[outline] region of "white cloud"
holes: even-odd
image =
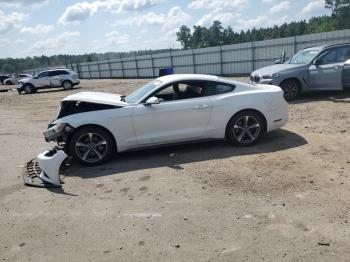
[[[80,36],[80,32],[65,32],[56,37],[50,38],[44,40],[38,41],[33,44],[32,49],[39,51],[57,53],[61,53],[61,51],[68,47],[72,42],[75,39]]]
[[[223,9],[227,11],[231,10],[240,10],[246,8],[248,5],[248,0],[193,0],[188,6],[188,8],[193,9],[217,9],[218,7]]]
[[[182,25],[189,21],[192,18],[186,13],[178,6],[173,6],[167,14],[156,14],[153,12],[149,12],[145,14],[138,14],[134,16],[130,16],[127,20],[119,20],[115,22],[112,26],[117,26],[122,25],[137,26],[139,27],[147,25],[163,25],[162,28],[163,31],[173,30],[173,29]]]
[[[289,10],[291,5],[292,4],[288,1],[285,1],[281,2],[271,7],[270,12],[272,14],[278,13]]]
[[[318,13],[316,12],[324,9],[324,1],[318,0],[314,0],[309,3],[302,9],[301,13],[303,14]]]
[[[10,40],[6,38],[0,38],[0,48],[9,46],[10,44]]]
[[[25,14],[17,12],[13,12],[7,15],[2,11],[0,9],[0,33],[6,33],[12,29],[14,27],[20,22],[23,21],[26,16]]]
[[[212,12],[203,16],[200,20],[198,20],[196,24],[200,26],[210,26],[213,22],[214,21],[219,21],[223,23],[225,25],[231,24],[231,23],[234,19],[235,18],[239,17],[239,14],[234,12],[228,12],[221,8],[217,8]]]
[[[51,32],[54,28],[54,26],[53,25],[49,25],[39,24],[33,27],[25,27],[27,26],[22,27],[20,31],[21,33],[38,34],[45,34]]]
[[[234,18],[237,18],[239,15],[238,11],[241,11],[249,6],[249,0],[193,0],[188,6],[188,8],[193,9],[206,9],[211,10],[210,12],[199,19],[196,24],[202,26],[207,26],[211,25],[213,21],[218,20],[227,25],[232,23]]]
[[[182,25],[189,21],[191,19],[190,15],[189,15],[183,11],[180,7],[176,6],[174,7],[173,7],[169,10],[165,23],[163,27],[163,30],[169,30],[173,29],[178,26]]]
[[[267,16],[265,15],[261,15],[257,17],[252,19],[239,19],[234,27],[234,30],[237,31],[246,30],[254,28],[263,28],[270,27],[276,25],[280,25],[288,21],[288,16],[284,16],[277,19],[271,19]]]
[[[51,0],[0,0],[0,6],[3,8],[20,8],[24,6],[29,6],[34,9],[39,8],[48,3]]]
[[[59,23],[65,25],[67,24],[80,22],[100,12],[118,12],[136,10],[141,10],[156,5],[163,0],[104,0],[106,1],[100,0],[96,0],[91,2],[80,2],[66,8],[65,12],[62,15],[59,20]]]
[[[114,23],[111,25],[114,27],[122,25],[125,26],[125,25],[136,26],[140,27],[146,24],[149,25],[159,25],[163,24],[166,20],[166,15],[162,14],[156,14],[153,12],[149,12],[145,14],[139,14],[132,16],[128,17],[128,19],[124,20],[118,20]]]
[[[123,45],[129,43],[130,39],[130,36],[127,34],[122,34],[116,31],[111,31],[113,32],[106,33],[105,36],[105,41],[107,44],[107,46],[112,46]]]

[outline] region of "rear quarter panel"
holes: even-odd
[[[211,96],[210,98],[213,104],[212,115],[209,124],[210,136],[216,138],[221,138],[225,137],[226,126],[231,118],[240,111],[248,109],[253,109],[262,113],[265,117],[267,121],[267,130],[270,131],[272,127],[272,119],[277,116],[271,112],[280,110],[281,107],[287,107],[283,97],[283,92],[279,89],[276,91],[266,91],[257,89],[254,90],[244,91],[237,90],[231,93],[221,95]]]

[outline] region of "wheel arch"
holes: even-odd
[[[243,109],[235,113],[229,120],[226,125],[225,135],[227,135],[228,128],[227,130],[227,128],[231,120],[237,115],[243,112],[248,111],[253,112],[257,114],[262,118],[264,127],[264,132],[267,132],[267,120],[264,114],[260,111],[256,109],[252,108],[245,108],[247,109]]]
[[[113,141],[114,145],[116,151],[118,151],[117,142],[115,137],[111,131],[107,128],[101,125],[97,124],[84,124],[75,128],[72,134],[70,134],[70,135],[67,142],[68,146],[70,143],[70,141],[73,134],[79,130],[84,129],[82,128],[92,127],[99,128],[103,130],[109,134]]]
[[[73,82],[69,79],[63,79],[65,80],[61,80],[61,83],[63,86],[64,82],[70,82],[73,86]]]

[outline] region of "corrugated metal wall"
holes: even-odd
[[[300,50],[307,47],[319,45],[345,43],[350,43],[350,30],[337,31],[292,37],[239,44],[198,49],[169,52],[140,56],[127,57],[119,59],[76,64],[70,64],[62,66],[70,68],[79,74],[81,79],[125,78],[150,78],[157,77],[159,68],[164,67],[173,67],[175,73],[197,73],[229,76],[246,75],[257,69],[271,64],[280,57],[283,50],[286,52],[286,57],[290,57],[295,53]],[[39,68],[41,69],[27,70],[24,72],[34,74],[46,69],[47,68]]]

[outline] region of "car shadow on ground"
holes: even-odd
[[[44,89],[39,89],[36,93],[26,94],[23,93],[23,95],[33,95],[37,94],[52,93],[58,92],[71,91],[80,89],[83,87],[77,86],[75,87],[71,88],[73,89],[66,90],[60,87],[56,88]]]
[[[77,163],[73,163],[69,169],[61,173],[66,176],[77,176],[86,179],[118,174],[145,169],[149,169],[161,167],[167,167],[175,169],[184,169],[180,166],[184,164],[206,161],[218,159],[222,159],[244,155],[252,155],[264,153],[271,153],[302,146],[308,142],[298,134],[286,130],[281,129],[268,133],[257,145],[248,147],[239,147],[231,145],[224,140],[219,140],[166,147],[117,154],[111,161],[103,165],[92,167],[85,167],[81,166]]]
[[[331,101],[337,103],[350,103],[350,90],[345,90],[347,91],[321,91],[306,93],[301,95],[301,97],[296,100],[290,102],[290,104],[299,104],[312,102],[321,101]]]

